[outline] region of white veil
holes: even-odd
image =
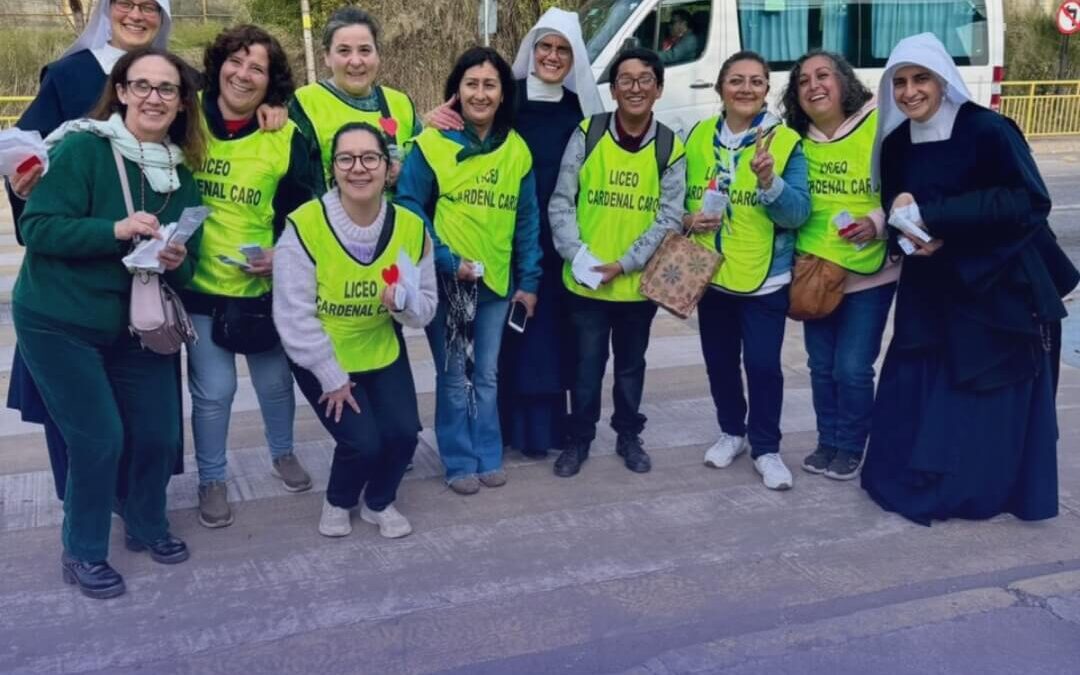
[[[534,45],[540,35],[554,31],[566,38],[573,52],[573,65],[562,84],[567,89],[578,95],[583,114],[587,117],[604,111],[599,92],[593,76],[588,54],[582,35],[577,13],[555,8],[551,8],[544,13],[522,41],[513,64],[513,73],[516,79],[526,78],[530,73],[533,63]]]
[[[77,40],[59,58],[63,58],[80,51],[97,49],[107,44],[111,37],[110,0],[97,0],[91,11],[91,16],[84,30]],[[170,0],[155,0],[162,10],[160,29],[153,42],[154,47],[160,49],[166,49],[171,28],[171,15]]]
[[[894,130],[907,118],[895,103],[892,90],[892,79],[898,69],[914,65],[928,69],[945,83],[944,96],[958,106],[973,99],[954,61],[938,38],[932,33],[927,32],[905,38],[898,43],[891,52],[879,84],[877,95],[878,107],[878,126],[873,148],[872,179],[874,186],[880,187],[880,154],[883,141]]]

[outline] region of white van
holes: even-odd
[[[939,37],[954,58],[977,103],[997,108],[1003,75],[1004,23],[1002,0],[658,0],[591,0],[578,10],[594,72],[607,108],[614,108],[607,82],[607,68],[622,47],[637,45],[654,49],[666,59],[664,92],[656,107],[658,117],[678,132],[687,132],[697,121],[719,113],[720,100],[713,88],[723,59],[744,48],[758,52],[768,60],[772,69],[770,101],[775,110],[794,60],[811,49],[822,48],[844,54],[866,85],[875,92],[890,51],[901,38],[929,30]]]

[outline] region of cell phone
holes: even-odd
[[[526,305],[519,301],[511,302],[511,308],[509,314],[507,323],[510,328],[520,333],[524,333],[528,317]]]

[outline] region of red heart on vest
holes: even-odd
[[[398,125],[397,121],[392,118],[383,117],[379,119],[379,124],[383,131],[389,136],[396,136]]]
[[[395,263],[387,268],[384,268],[381,272],[382,278],[387,285],[393,285],[399,280],[399,271]]]

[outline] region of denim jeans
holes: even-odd
[[[896,285],[891,283],[847,295],[833,313],[823,319],[805,322],[804,331],[817,425],[818,445],[859,454],[863,452],[870,429],[874,399],[874,363],[879,353],[883,334]]]
[[[320,421],[336,442],[327,489],[326,498],[331,505],[347,509],[357,506],[362,491],[367,507],[375,511],[382,511],[396,500],[397,491],[417,446],[420,427],[415,387],[403,342],[400,356],[392,365],[375,371],[349,374],[354,386],[352,393],[360,409],[359,415],[349,406],[344,406],[340,422],[325,417],[325,404],[317,403],[323,392],[316,377],[309,372],[293,364],[296,381]]]
[[[475,398],[475,417],[471,414],[463,359],[452,355],[448,362],[446,342],[446,298],[441,295],[435,318],[426,329],[436,371],[436,398],[435,429],[438,447],[446,472],[447,481],[467,476],[492,473],[502,468],[503,447],[497,401],[497,374],[498,358],[509,306],[509,299],[484,300],[478,303],[473,329],[474,353],[473,385]]]
[[[191,422],[200,485],[226,479],[226,448],[231,409],[237,386],[236,354],[217,345],[211,338],[212,318],[204,314],[192,314],[191,318],[200,337],[196,344],[188,346],[188,381],[192,402]],[[273,459],[292,453],[295,404],[292,375],[283,348],[279,344],[270,350],[246,356],[251,381],[256,393],[264,424],[266,441]]]
[[[783,395],[783,376],[781,366],[781,352],[787,311],[789,304],[788,285],[774,292],[760,296],[736,296],[712,288],[708,289],[698,305],[700,340],[719,425],[725,434],[748,437],[753,458],[778,451],[781,438],[780,423]],[[745,367],[749,405],[745,396],[740,358]]]
[[[572,388],[569,440],[587,444],[594,440],[600,416],[603,378],[609,354],[609,340],[614,354],[613,413],[610,424],[618,435],[639,435],[643,430],[647,420],[639,411],[643,391],[646,366],[645,354],[648,346],[651,325],[658,308],[652,302],[613,302],[571,295],[568,304],[571,324],[576,340],[576,371]]]
[[[123,518],[127,532],[142,541],[152,542],[166,535],[170,527],[166,515],[166,488],[179,452],[180,400],[175,357],[156,354],[143,348],[125,331],[118,336],[76,326],[71,326],[31,312],[22,312],[16,304],[12,311],[19,348],[49,412],[67,443],[68,469],[66,479],[62,539],[65,550],[80,561],[100,561],[108,558],[112,513],[121,471],[128,488],[123,503]]]

